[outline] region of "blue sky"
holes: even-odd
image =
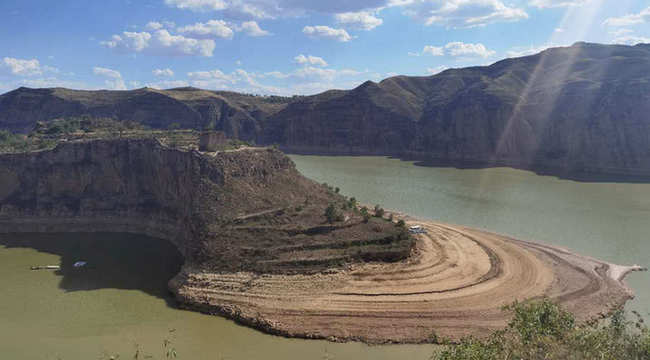
[[[1,0],[0,9],[0,93],[20,87],[65,87],[85,89],[132,89],[146,86],[160,88],[186,86],[264,94],[314,94],[332,88],[349,89],[367,80],[377,81],[397,74],[426,76],[450,68],[489,64],[504,58],[530,54],[552,46],[566,46],[578,41],[632,44],[650,41],[650,6],[646,0],[262,0],[115,0],[97,1],[65,0]]]

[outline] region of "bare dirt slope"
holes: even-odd
[[[385,264],[355,264],[346,269],[318,275],[255,275],[251,273],[182,273],[170,283],[181,301],[192,308],[208,312],[225,314],[242,322],[272,333],[295,337],[322,338],[339,341],[359,340],[371,343],[418,343],[435,341],[435,335],[453,339],[469,335],[481,337],[505,325],[508,320],[501,307],[514,301],[546,296],[558,302],[584,320],[603,315],[632,297],[632,293],[622,281],[621,271],[625,273],[633,268],[621,268],[557,248],[517,240],[483,231],[431,222],[418,222],[426,227],[428,234],[420,236],[411,258],[401,262]]]

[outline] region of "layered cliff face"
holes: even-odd
[[[201,128],[211,123],[230,136],[265,144],[279,144],[288,151],[326,154],[333,153],[378,154],[411,157],[435,163],[480,166],[503,165],[547,171],[559,175],[588,172],[650,176],[650,44],[631,46],[578,43],[570,47],[548,49],[535,55],[501,61],[489,66],[448,70],[430,77],[392,77],[379,83],[367,82],[350,91],[335,90],[308,97],[284,98],[266,98],[194,89],[177,89],[162,91],[144,89],[127,92],[93,92],[58,89],[20,89],[0,96],[0,127],[27,132],[36,121],[71,115],[111,116],[121,120],[133,120],[155,127],[164,127],[178,121],[182,127]]]
[[[368,259],[397,260],[408,256],[411,247],[408,238],[400,236],[400,230],[387,221],[364,223],[359,215],[350,210],[346,220],[328,225],[323,212],[329,204],[341,205],[345,201],[342,196],[304,177],[297,172],[292,161],[280,152],[272,149],[255,149],[207,154],[170,149],[153,140],[130,139],[126,140],[101,140],[60,144],[54,150],[31,153],[0,155],[0,232],[127,232],[144,234],[172,241],[186,257],[186,266],[218,270],[239,270],[281,272],[308,272]]]

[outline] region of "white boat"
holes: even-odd
[[[80,268],[85,266],[88,264],[84,261],[78,261],[73,264],[73,267],[78,268]]]
[[[47,265],[45,266],[33,266],[32,265],[31,270],[60,270],[60,266],[56,265]]]

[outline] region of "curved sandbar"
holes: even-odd
[[[455,339],[469,335],[480,337],[505,326],[508,320],[501,307],[518,300],[548,297],[574,313],[580,321],[603,316],[633,297],[632,291],[622,282],[625,273],[639,268],[613,265],[569,252],[560,248],[527,242],[479,230],[427,221],[412,222],[425,226],[428,234],[420,235],[411,256],[407,260],[390,264],[358,264],[328,274],[306,275],[262,275],[244,272],[216,274],[206,273],[181,273],[170,284],[185,305],[205,312],[223,314],[268,332],[291,337],[324,338],[336,341],[358,340],[370,343],[420,343],[433,341],[434,335]]]

